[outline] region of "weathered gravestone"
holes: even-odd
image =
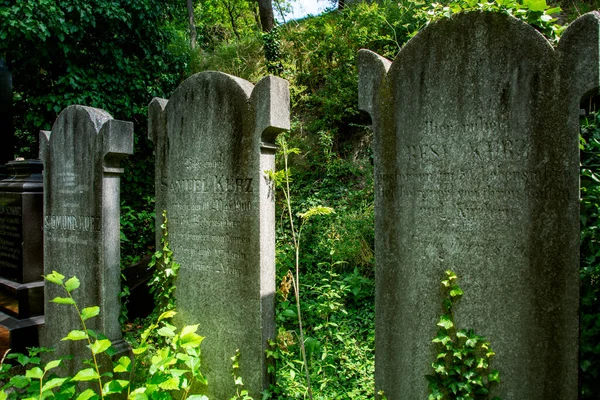
[[[120,176],[123,171],[119,166],[120,160],[133,152],[133,123],[115,120],[103,110],[79,106],[70,106],[61,112],[51,131],[40,133],[40,157],[44,164],[44,274],[50,274],[54,269],[67,277],[76,276],[82,284],[73,294],[80,307],[100,306],[100,316],[87,320],[87,327],[107,336],[117,351],[125,351],[126,347],[121,338],[121,329],[118,319],[120,312]],[[65,293],[58,285],[47,283],[45,291],[45,324],[40,333],[40,345],[47,347],[56,347],[59,355],[74,354],[78,360],[90,358],[90,354],[83,341],[60,341],[72,329],[81,329],[80,320],[72,306],[50,302],[56,297],[64,297]]]
[[[407,43],[393,63],[363,49],[359,55],[359,106],[371,115],[375,134],[374,148],[376,175],[376,391],[383,390],[390,400],[424,399],[427,392],[427,375],[435,358],[433,340],[441,312],[440,279],[447,268],[458,273],[465,295],[455,310],[457,325],[488,337],[496,353],[492,366],[500,370],[502,380],[495,392],[503,399],[577,399],[578,369],[578,309],[579,295],[578,264],[579,212],[578,203],[578,120],[580,100],[599,88],[599,13],[590,13],[573,22],[555,50],[535,29],[508,15],[489,13],[467,13],[432,24]]]
[[[192,76],[180,85],[169,101],[154,98],[149,108],[149,135],[156,147],[156,213],[158,217],[166,208],[169,221],[169,237],[176,261],[181,265],[176,284],[177,325],[200,323],[200,333],[207,338],[202,345],[202,369],[208,380],[208,396],[220,399],[230,398],[235,392],[231,373],[232,363],[230,358],[240,349],[240,374],[251,396],[257,398],[268,383],[266,352],[267,340],[275,338],[274,314],[275,275],[274,202],[272,187],[263,172],[274,168],[275,137],[289,126],[289,94],[287,81],[273,77],[266,77],[255,86],[244,80],[217,72],[206,72]],[[157,218],[157,232],[162,219]]]

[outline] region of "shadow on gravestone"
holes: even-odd
[[[175,259],[181,266],[176,283],[176,324],[200,324],[199,332],[207,338],[202,344],[202,370],[208,381],[207,396],[222,400],[235,395],[231,358],[240,348],[240,374],[251,396],[257,399],[270,382],[265,350],[275,335],[274,297],[275,293],[275,217],[273,188],[263,171],[275,169],[275,138],[280,132],[289,129],[289,91],[287,81],[274,77],[265,77],[255,86],[244,80],[218,72],[204,72],[190,77],[178,87],[169,101],[155,98],[149,106],[149,136],[155,144],[156,158],[156,198],[157,232],[160,232],[162,210],[167,209],[169,222],[169,236]]]
[[[444,270],[453,269],[461,279],[465,295],[455,310],[457,325],[488,337],[496,354],[491,365],[500,371],[502,381],[493,392],[503,399],[577,399],[578,391],[579,212],[579,177],[578,120],[580,100],[599,88],[599,13],[584,15],[567,28],[556,50],[532,27],[506,14],[477,12],[457,15],[430,25],[407,43],[393,63],[365,49],[359,52],[359,107],[371,115],[374,129],[376,244],[376,391],[383,390],[390,400],[421,399],[427,397],[427,379],[435,356],[433,340],[441,311],[439,285]]]
[[[67,277],[76,276],[82,284],[73,294],[80,308],[95,306],[100,306],[100,315],[87,321],[88,329],[93,329],[109,338],[118,353],[128,352],[128,347],[121,338],[121,327],[118,320],[120,312],[120,176],[123,171],[119,166],[121,159],[133,152],[133,123],[115,120],[103,110],[79,106],[70,106],[61,112],[53,126],[52,132],[41,132],[40,137],[40,157],[44,164],[44,275],[50,274],[54,269]],[[72,306],[52,303],[51,299],[65,296],[61,287],[47,283],[45,290],[45,324],[40,331],[40,346],[57,348],[58,356],[75,355],[75,360],[67,366],[69,374],[81,368],[80,361],[90,358],[90,353],[83,341],[60,341],[72,329],[81,329],[80,320]]]

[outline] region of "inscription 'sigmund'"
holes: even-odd
[[[100,217],[88,216],[64,215],[46,215],[44,218],[44,230],[80,231],[84,232],[93,231],[100,231]]]

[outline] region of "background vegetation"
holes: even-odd
[[[146,107],[153,96],[167,97],[185,77],[203,70],[220,70],[255,82],[269,72],[289,79],[292,99],[292,130],[285,135],[290,146],[301,150],[290,159],[294,211],[303,212],[316,205],[331,206],[336,214],[316,217],[304,229],[300,264],[302,309],[307,350],[315,399],[367,399],[373,396],[374,340],[373,173],[369,119],[358,111],[356,57],[357,49],[368,48],[392,60],[403,44],[430,21],[458,11],[482,8],[519,15],[555,41],[561,30],[554,18],[565,24],[581,13],[600,7],[600,0],[565,2],[561,13],[539,0],[479,3],[464,1],[432,3],[427,0],[384,1],[371,4],[361,3],[304,20],[288,22],[265,34],[260,29],[257,3],[245,0],[195,0],[194,9],[197,43],[192,51],[188,30],[186,4],[180,0],[0,0],[0,55],[6,58],[13,72],[15,112],[14,124],[19,139],[17,155],[35,158],[37,131],[50,128],[59,111],[71,104],[83,104],[108,110],[115,118],[135,121],[135,155],[128,160],[122,186],[122,255],[124,267],[154,251],[154,198],[152,145],[146,137]],[[582,295],[581,398],[598,398],[600,365],[600,327],[598,243],[596,232],[598,228],[600,131],[597,116],[582,119],[582,252],[581,263]],[[272,356],[277,359],[277,387],[270,389],[275,398],[304,398],[306,391],[302,369],[295,306],[284,284],[278,294],[277,312],[278,338]],[[277,211],[282,215],[277,226],[277,280],[281,283],[295,262],[290,230],[284,214],[283,198],[279,198]],[[275,10],[289,5],[276,1]]]

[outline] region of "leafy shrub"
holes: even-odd
[[[600,391],[600,304],[599,300],[600,290],[600,239],[598,233],[600,222],[599,216],[600,204],[600,114],[595,113],[582,120],[582,129],[580,138],[581,160],[581,250],[580,263],[581,293],[580,322],[581,326],[580,355],[581,399],[595,399]]]
[[[439,329],[437,335],[431,342],[436,343],[437,351],[436,359],[432,364],[434,374],[425,376],[429,382],[429,400],[464,399],[489,399],[491,386],[500,382],[498,370],[492,370],[490,366],[490,359],[496,354],[492,351],[490,343],[486,338],[475,333],[472,329],[466,330],[458,330],[455,324],[453,309],[456,301],[462,297],[463,291],[457,284],[457,275],[451,271],[446,271],[446,277],[441,281],[444,294],[444,299],[442,303],[442,314],[437,325]],[[498,396],[492,400],[501,400]]]
[[[24,374],[19,371],[15,374],[10,374],[11,366],[3,363],[0,377],[9,381],[0,388],[0,399],[44,399],[48,398],[85,400],[90,399],[103,399],[116,394],[124,395],[131,400],[166,399],[176,393],[181,399],[196,400],[209,400],[206,396],[190,394],[196,382],[206,385],[206,381],[200,371],[200,345],[204,338],[195,333],[199,325],[184,326],[179,333],[166,320],[174,316],[175,312],[171,310],[163,314],[142,333],[140,342],[133,350],[138,366],[134,375],[132,360],[127,356],[122,356],[114,362],[111,357],[115,354],[111,341],[99,333],[87,328],[85,321],[98,316],[100,312],[99,307],[95,306],[80,309],[72,294],[79,286],[79,280],[74,276],[65,281],[65,277],[58,272],[54,271],[45,277],[47,281],[60,286],[64,289],[66,296],[54,298],[53,302],[72,306],[76,309],[81,321],[81,329],[71,330],[63,340],[76,341],[86,341],[90,352],[91,359],[85,362],[86,366],[71,376],[61,377],[54,372],[63,363],[62,359],[52,360],[42,365],[36,349],[30,351],[29,356],[17,354],[8,356],[16,359],[26,370]],[[158,327],[157,334],[165,338],[165,345],[159,348],[154,347],[148,340]],[[88,385],[77,387],[80,382],[87,382]],[[100,357],[108,357],[104,363]]]

